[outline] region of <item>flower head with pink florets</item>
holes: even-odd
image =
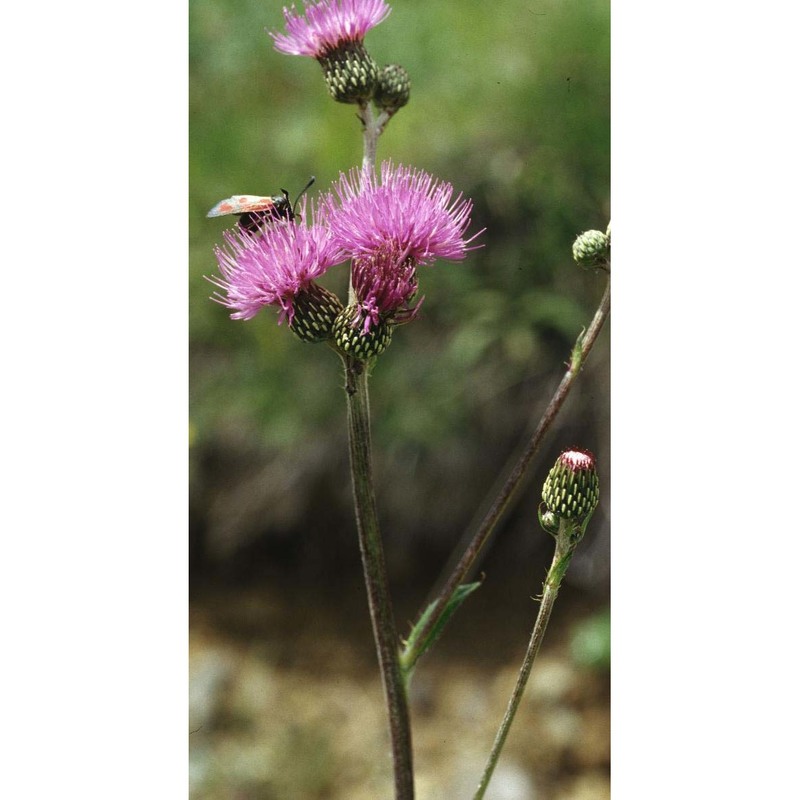
[[[321,0],[305,6],[303,15],[297,13],[295,7],[283,9],[287,33],[270,33],[277,51],[287,54],[313,57],[321,64],[330,93],[338,102],[353,103],[365,102],[372,96],[378,73],[377,66],[364,48],[364,38],[367,32],[385,19],[392,10],[383,0]]]
[[[280,309],[279,323],[287,320],[293,331],[305,341],[322,341],[329,338],[333,320],[342,308],[341,301],[314,281],[330,268],[348,258],[323,224],[307,224],[306,197],[300,203],[300,220],[265,224],[255,235],[239,228],[224,232],[225,246],[215,248],[220,274],[208,280],[224,291],[224,295],[217,292],[213,298],[232,311],[232,319],[252,319],[264,306],[274,306]]]
[[[454,188],[448,183],[439,181],[423,171],[383,161],[379,182],[374,170],[369,167],[341,175],[332,192],[323,197],[322,204],[334,241],[353,260],[352,281],[355,298],[354,307],[347,309],[349,327],[359,329],[365,337],[382,326],[399,324],[413,319],[419,304],[413,305],[417,291],[417,266],[432,264],[437,259],[461,262],[475,246],[471,244],[480,232],[466,238],[473,203],[461,195],[454,196]]]
[[[277,50],[285,54],[309,56],[318,59],[347,44],[362,43],[367,32],[385,19],[392,10],[383,0],[323,0],[306,6],[304,16],[298,15],[293,5],[291,9],[283,8],[286,25],[286,34],[271,33]]]

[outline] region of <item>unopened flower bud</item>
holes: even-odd
[[[333,326],[333,337],[338,348],[343,352],[361,361],[366,361],[381,354],[391,342],[392,334],[391,325],[381,318],[365,332],[361,310],[357,305],[350,305],[338,314]]]
[[[609,265],[610,241],[607,235],[597,230],[590,230],[578,235],[572,247],[574,260],[580,266],[586,269],[596,268],[607,269]]]
[[[311,282],[307,287],[299,292],[293,300],[293,315],[290,328],[301,340],[312,343],[316,343],[328,340],[332,337],[332,331],[335,319],[344,306],[336,295],[316,283]]]
[[[548,510],[558,518],[569,519],[579,523],[585,522],[595,510],[599,500],[599,484],[594,457],[589,451],[567,450],[561,454],[547,476],[543,487],[542,498]]]
[[[553,512],[548,509],[544,503],[541,503],[539,508],[538,515],[541,527],[548,533],[555,536],[558,532],[559,526],[559,519]]]
[[[407,72],[402,66],[393,64],[383,67],[378,75],[374,93],[374,101],[380,109],[393,113],[408,103],[410,95],[410,80]]]
[[[322,67],[329,92],[335,101],[345,103],[364,103],[372,97],[378,74],[377,66],[361,42],[347,42],[317,58]]]

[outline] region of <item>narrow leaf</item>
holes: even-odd
[[[451,617],[466,598],[480,586],[482,582],[479,581],[460,585],[449,600],[437,621],[423,641],[419,641],[420,634],[432,616],[436,601],[431,603],[414,626],[409,636],[401,656],[401,663],[406,675],[410,675],[416,662],[434,643]]]

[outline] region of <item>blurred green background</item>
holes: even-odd
[[[291,705],[287,722],[268,704],[275,723],[267,731],[249,715],[268,694],[264,681],[329,679],[338,685],[363,668],[362,683],[375,677],[355,534],[347,462],[344,400],[339,361],[328,348],[300,343],[269,309],[249,322],[231,321],[225,308],[209,300],[216,263],[212,252],[229,220],[204,217],[211,205],[233,193],[276,194],[284,186],[293,197],[313,173],[319,190],[361,160],[361,137],[354,107],[331,102],[314,60],[278,54],[265,32],[282,28],[281,4],[248,0],[194,0],[190,5],[190,521],[193,718],[191,790],[196,798],[349,798],[381,796],[384,764],[379,684],[368,700],[377,701],[376,734],[349,756],[323,719],[301,724],[303,699]],[[412,76],[411,102],[392,119],[379,143],[378,156],[431,171],[474,200],[473,230],[485,227],[483,246],[461,264],[438,263],[419,275],[424,302],[419,320],[398,330],[371,377],[376,489],[400,627],[404,632],[448,558],[544,408],[561,377],[572,345],[598,305],[605,279],[574,267],[570,247],[578,232],[608,224],[610,171],[609,9],[607,0],[504,2],[408,2],[394,2],[389,18],[367,34],[366,45],[378,64],[401,63]],[[584,741],[587,708],[603,738],[607,659],[590,656],[603,651],[608,595],[608,333],[606,329],[531,470],[529,488],[503,522],[481,567],[487,576],[418,673],[430,670],[431,697],[416,700],[419,797],[451,797],[457,789],[434,758],[428,779],[419,743],[438,717],[456,725],[432,694],[446,670],[473,676],[471,695],[521,658],[551,545],[535,524],[538,488],[557,454],[566,446],[588,447],[598,455],[603,498],[562,592],[563,622],[553,621],[543,653],[572,675],[577,689],[554,705],[577,703],[574,739]],[[509,760],[522,782],[510,797],[605,797],[608,753],[586,761],[563,721],[545,769],[520,731],[509,740]],[[481,760],[467,758],[467,740],[452,730],[443,760],[468,759],[453,781],[480,770],[505,701],[474,712],[486,726],[474,743]],[[246,679],[263,683],[237,713],[231,710]],[[322,279],[328,288],[344,294],[348,276],[341,270]],[[307,656],[331,638],[321,664]],[[359,759],[374,746],[369,776]],[[514,683],[508,676],[496,691],[504,699]],[[247,761],[247,747],[269,751]]]

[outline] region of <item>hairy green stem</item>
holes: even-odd
[[[358,117],[362,124],[364,152],[362,163],[363,167],[375,167],[377,162],[377,143],[379,138],[392,116],[392,112],[384,110],[379,112],[377,116],[371,103],[367,102],[359,106]]]
[[[388,712],[394,771],[395,800],[413,800],[414,795],[411,732],[407,697],[399,660],[399,640],[389,592],[382,541],[379,528],[373,483],[367,369],[366,365],[349,357],[343,357],[345,372],[345,388],[347,397],[350,461],[359,541],[373,632]]]
[[[535,659],[540,647],[564,575],[577,545],[576,526],[565,520],[561,520],[556,538],[556,548],[552,563],[544,584],[540,607],[518,677],[504,716],[499,728],[489,757],[473,800],[482,800],[492,776],[522,697]]]
[[[415,638],[415,646],[403,652],[403,662],[409,674],[421,654],[420,645],[425,642],[445,611],[448,603],[465,578],[508,507],[545,435],[551,426],[569,393],[610,312],[610,280],[609,276],[600,304],[588,329],[580,335],[573,349],[569,365],[566,372],[543,414],[537,427],[524,451],[506,480],[479,527],[437,597],[431,614]],[[417,618],[421,617],[425,610],[424,606]]]
[[[363,129],[363,167],[375,167],[377,155],[377,142],[382,130],[383,126],[378,124],[378,120],[376,120],[371,103],[369,101],[359,106],[358,116],[362,123]]]

